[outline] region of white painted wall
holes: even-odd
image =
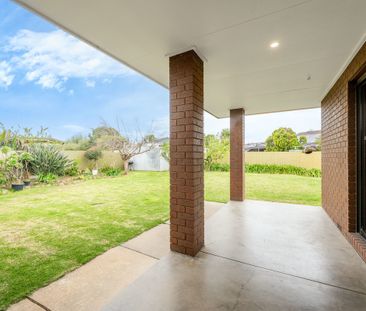
[[[132,169],[138,171],[164,171],[169,170],[169,163],[162,156],[160,147],[156,147],[156,148],[142,154],[136,156],[132,158],[133,164]]]

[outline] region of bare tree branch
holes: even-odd
[[[144,136],[137,125],[134,134],[128,133],[124,124],[122,120],[117,120],[117,132],[111,131],[110,135],[105,136],[101,137],[97,143],[103,148],[108,150],[117,151],[124,162],[125,174],[129,173],[128,172],[128,163],[131,158],[137,155],[145,153],[150,151],[155,148],[157,145],[155,136],[152,134]],[[107,128],[111,128],[107,123],[102,124]]]

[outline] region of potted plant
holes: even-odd
[[[18,154],[14,152],[7,157],[5,161],[6,161],[6,166],[9,178],[11,182],[11,188],[15,191],[19,191],[24,189],[23,174],[23,165]]]
[[[32,155],[28,152],[22,152],[20,155],[20,160],[23,165],[23,172],[24,186],[26,187],[30,186],[31,182],[30,179],[29,164],[32,160]]]
[[[92,174],[93,176],[97,176],[98,175],[98,171],[97,162],[102,156],[102,152],[98,149],[90,149],[86,151],[84,155],[85,158],[92,162]]]
[[[0,159],[0,167],[2,182],[9,185],[13,189],[17,191],[24,189],[24,183],[22,182],[23,172],[23,166],[19,158],[19,155],[9,147],[5,146],[1,148]]]

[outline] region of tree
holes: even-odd
[[[91,141],[91,136],[84,136],[80,134],[73,136],[67,140],[65,141],[64,146],[63,145],[64,150],[85,150],[85,151],[91,148],[93,144],[92,139]]]
[[[290,128],[286,128],[282,127],[280,128],[275,130],[266,140],[266,150],[269,151],[288,151],[298,146],[299,146],[299,142],[297,138],[296,133]]]
[[[104,121],[103,124],[100,126],[92,130],[91,136],[94,141],[99,139],[103,137],[104,136],[112,136],[119,135],[119,132],[115,128],[108,126]]]
[[[303,135],[299,137],[299,144],[303,146],[304,145],[307,143],[307,137]]]
[[[102,154],[101,150],[100,150],[96,148],[91,148],[85,152],[84,155],[84,156],[87,160],[91,161],[93,165],[92,169],[97,169],[97,162],[101,157],[102,159]]]
[[[164,142],[162,146],[162,150],[161,152],[162,156],[166,161],[170,162],[170,146],[169,142]]]
[[[317,137],[319,138],[316,138],[315,143],[317,147],[317,150],[320,151],[321,151],[321,137]]]
[[[227,135],[225,135],[226,131],[224,133],[224,136],[222,132],[220,135],[214,135],[210,134],[205,136],[204,145],[205,143],[205,165],[206,169],[210,170],[213,163],[219,163],[225,156],[228,152],[229,148],[229,140]]]
[[[102,121],[101,125],[91,130],[93,131],[88,135],[88,144],[84,145],[87,146],[86,150],[93,147],[97,147],[98,141],[102,140],[104,136],[105,137],[116,135],[119,135],[118,131],[115,129],[111,127],[104,121]]]
[[[229,143],[230,139],[230,130],[228,129],[224,129],[221,131],[220,138],[223,142],[225,142]]]
[[[154,143],[156,140],[156,138],[154,134],[147,134],[149,135],[145,135],[144,139],[146,142],[147,143]]]
[[[266,148],[265,150],[268,151],[276,151],[275,148],[272,135],[268,137],[267,138],[265,142]]]
[[[155,135],[151,134],[143,136],[139,131],[134,131],[136,132],[135,137],[128,135],[122,135],[121,132],[120,127],[118,124],[119,131],[111,127],[107,126],[108,130],[108,135],[104,135],[104,134],[97,139],[97,145],[110,150],[119,152],[120,157],[124,164],[124,171],[127,176],[129,169],[129,162],[131,158],[137,155],[145,153],[155,148],[156,146],[156,140]]]

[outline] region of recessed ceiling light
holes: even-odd
[[[275,48],[279,47],[280,43],[279,45],[279,42],[275,41],[276,42],[272,42],[270,45],[271,48]]]

